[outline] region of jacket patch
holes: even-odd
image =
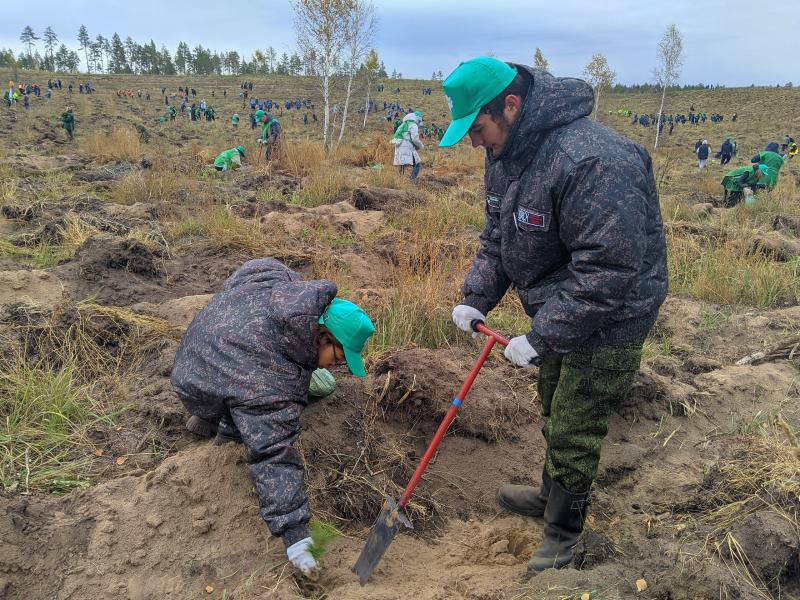
[[[503,197],[491,194],[487,194],[486,198],[487,206],[491,209],[499,209],[501,204],[502,198]]]
[[[521,207],[517,209],[516,218],[517,225],[524,225],[537,228],[546,229],[547,225],[547,215],[543,213],[532,211]]]

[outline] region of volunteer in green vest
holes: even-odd
[[[263,113],[260,118],[261,126],[261,136],[258,143],[265,147],[265,160],[270,161],[273,148],[277,148],[282,138],[282,129],[278,119],[269,113]]]
[[[68,106],[65,111],[61,116],[60,120],[62,128],[64,128],[68,136],[69,140],[73,140],[74,138],[75,119],[73,109],[72,107]]]
[[[778,152],[779,147],[777,142],[771,142],[767,145],[765,150],[760,152],[751,158],[751,163],[756,165],[763,164],[768,167],[768,175],[764,176],[761,182],[766,188],[770,190],[774,189],[778,182],[780,170],[784,163],[784,159]]]
[[[226,150],[221,153],[215,158],[214,163],[215,169],[218,171],[225,171],[239,169],[242,165],[241,158],[245,157],[245,148],[240,145],[240,146]]]
[[[721,183],[724,189],[724,206],[729,207],[735,206],[744,199],[747,204],[753,203],[755,192],[759,187],[764,187],[763,180],[769,176],[769,167],[764,164],[758,165],[754,164],[750,166],[744,166],[736,168],[728,172],[723,178]]]

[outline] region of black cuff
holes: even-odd
[[[284,531],[281,535],[282,540],[286,548],[287,548],[307,537],[309,537],[308,524],[304,523]]]
[[[464,298],[461,304],[475,308],[485,316],[494,308],[494,303],[493,303],[484,297],[476,294],[470,294]]]

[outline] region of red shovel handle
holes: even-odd
[[[409,483],[398,503],[399,508],[403,508],[407,505],[427,466],[434,455],[463,401],[471,388],[474,381],[488,357],[496,342],[506,347],[509,342],[508,338],[489,328],[483,323],[477,320],[472,323],[473,329],[486,335],[487,340],[478,359],[469,374],[442,421]]]
[[[484,323],[478,320],[472,321],[472,326],[474,330],[484,334],[488,337],[494,338],[496,342],[501,344],[502,346],[506,346],[509,344],[510,340],[506,337],[496,331],[492,329],[487,327]]]

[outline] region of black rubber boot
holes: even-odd
[[[582,531],[591,495],[590,491],[578,494],[567,491],[556,482],[552,481],[544,517],[545,524],[543,541],[533,554],[528,564],[528,573],[531,577],[548,568],[561,568],[569,564],[572,560],[574,547]]]
[[[217,430],[217,426],[209,421],[204,420],[197,416],[192,415],[187,422],[186,425],[187,430],[201,437],[208,438],[215,434]]]
[[[499,505],[505,510],[528,517],[542,517],[545,513],[551,486],[551,479],[543,467],[541,487],[537,488],[530,486],[507,484],[500,487],[497,492],[496,499]]]
[[[222,445],[231,442],[239,444],[242,443],[242,438],[241,434],[236,427],[229,413],[226,413],[220,420],[216,429],[217,435],[214,441],[215,445]]]

